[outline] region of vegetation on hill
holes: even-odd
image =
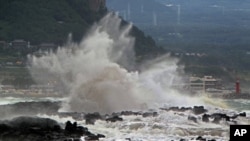
[[[92,23],[97,20],[105,14],[105,10],[98,13],[92,12],[89,8],[86,0],[41,0],[21,0],[23,1],[15,0],[1,0],[0,9],[0,39],[10,41],[16,39],[23,39],[27,41],[34,43],[48,42],[63,43],[67,37],[68,33],[73,33],[75,39],[79,40]]]
[[[107,9],[105,8],[98,11],[97,12],[90,9],[88,2],[88,0],[41,0],[0,0],[0,40],[11,41],[15,39],[23,39],[29,41],[33,44],[39,44],[45,42],[50,42],[58,44],[63,44],[66,40],[69,33],[73,33],[73,40],[77,41],[81,40],[81,39],[92,24],[97,21],[107,13]],[[136,40],[136,54],[139,56],[145,55],[154,52],[160,52],[152,38],[148,37],[145,37],[144,33],[134,26],[131,34],[135,36]],[[125,20],[123,24],[126,24]]]
[[[30,42],[31,45],[35,45],[30,48],[22,49],[18,49],[10,47],[7,47],[0,43],[0,81],[4,84],[15,84],[22,87],[21,82],[24,84],[30,84],[32,81],[25,67],[25,62],[27,54],[37,51],[38,47],[37,46],[42,43],[53,43],[56,45],[61,45],[65,43],[69,34],[72,33],[74,41],[79,42],[89,29],[93,23],[101,19],[109,11],[105,7],[97,11],[93,10],[89,5],[88,0],[12,0],[0,0],[0,41],[5,41],[8,43],[17,39],[22,39]],[[144,59],[163,52],[163,49],[156,46],[156,44],[152,38],[144,35],[145,34],[136,27],[134,25],[130,34],[135,37],[135,50],[138,62]],[[122,21],[122,25],[128,24],[126,21]],[[21,65],[16,65],[16,62],[21,62]]]

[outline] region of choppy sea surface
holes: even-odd
[[[108,123],[105,121],[96,121],[95,125],[86,125],[84,120],[78,122],[78,124],[88,127],[92,132],[100,133],[106,135],[106,138],[102,139],[104,141],[124,141],[129,139],[133,141],[172,141],[170,140],[178,141],[182,139],[193,141],[199,136],[201,136],[207,139],[214,139],[217,141],[229,141],[229,130],[230,124],[235,124],[229,122],[223,121],[217,124],[211,122],[207,123],[201,121],[201,117],[199,114],[198,116],[189,111],[183,112],[166,111],[155,108],[148,111],[156,111],[159,115],[155,117],[150,117],[134,116],[122,116],[123,120],[122,122]],[[233,115],[240,112],[246,112],[247,116],[246,118],[240,117],[236,118],[237,124],[241,124],[250,125],[250,101],[248,100],[238,99],[240,100],[220,100],[224,103],[229,107],[225,108],[205,106],[206,109],[208,109],[208,114],[219,113],[225,113],[228,115]],[[63,98],[58,98],[46,97],[42,98],[34,97],[1,97],[0,101],[0,105],[13,104],[21,102],[32,102],[51,101],[49,102],[63,101]],[[50,116],[44,114],[40,114],[36,116],[45,117],[57,120],[62,124],[69,120],[74,121],[74,119],[67,117],[63,118],[56,115]],[[193,116],[197,118],[197,123],[188,120],[187,116]]]

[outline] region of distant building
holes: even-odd
[[[202,91],[204,88],[204,84],[202,78],[198,77],[190,77],[189,82],[190,89],[193,91]]]
[[[25,49],[28,48],[29,44],[28,42],[21,39],[18,39],[11,42],[11,47],[15,49],[19,49],[17,50],[21,49]]]
[[[211,76],[204,76],[203,78],[197,77],[190,77],[189,84],[191,91],[198,92],[202,92],[200,91],[207,92],[217,92],[222,89],[221,79],[217,79]]]
[[[56,49],[57,45],[56,45],[53,43],[42,43],[39,45],[39,49],[44,50],[42,51],[47,51]]]

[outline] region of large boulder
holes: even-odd
[[[205,106],[194,106],[193,108],[193,112],[195,115],[199,115],[204,113],[208,111],[203,107]]]
[[[88,130],[88,129],[82,126],[78,126],[76,122],[72,123],[70,121],[66,122],[65,129],[62,129],[58,122],[54,120],[47,118],[33,117],[29,117],[21,116],[23,117],[18,117],[11,120],[1,121],[0,122],[0,141],[5,141],[9,140],[14,141],[65,141],[69,140],[80,141],[82,136],[90,137],[88,138],[91,139],[96,139],[93,137],[101,138],[105,137],[104,135],[100,134],[95,135],[89,131]]]
[[[103,118],[100,113],[96,112],[94,113],[89,113],[84,116],[85,120],[86,125],[87,124],[92,124],[93,126],[96,120],[100,120],[103,119]]]
[[[53,130],[52,131],[56,128],[57,128],[61,126],[54,120],[47,118],[32,117],[28,117],[23,116],[15,118],[10,121],[9,122],[8,124],[13,128],[17,130],[21,130],[24,131],[28,130],[32,128],[35,128],[40,129],[45,131],[49,131]]]

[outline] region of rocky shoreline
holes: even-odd
[[[67,121],[63,127],[56,121],[52,119],[33,116],[29,117],[25,116],[21,116],[10,120],[5,120],[0,122],[0,141],[80,141],[84,138],[85,141],[97,141],[102,138],[105,138],[105,135],[99,133],[95,134],[88,130],[88,128],[77,124],[77,121],[85,121],[85,126],[90,124],[94,126],[96,121],[99,120],[104,121],[108,123],[117,122],[123,122],[123,117],[130,116],[138,116],[142,118],[156,118],[159,114],[158,112],[172,112],[179,114],[186,112],[193,113],[185,118],[191,123],[203,122],[206,123],[210,122],[212,123],[219,124],[223,121],[228,123],[229,125],[234,124],[238,124],[236,119],[241,118],[246,118],[247,116],[245,112],[237,113],[232,115],[228,115],[225,113],[208,113],[208,110],[201,106],[195,106],[193,107],[180,107],[160,108],[160,111],[137,112],[131,111],[125,111],[113,113],[109,115],[107,114],[103,115],[99,113],[57,113],[58,117],[64,118],[69,117],[74,119],[76,121]],[[216,141],[216,139],[207,139],[204,137],[196,135],[198,136],[194,138],[193,137],[192,141]],[[191,139],[184,138],[174,141],[188,141]],[[129,138],[124,138],[124,141],[133,141],[133,139]]]
[[[18,117],[11,120],[3,121],[0,122],[0,140],[3,141],[80,141],[83,136],[86,141],[97,140],[99,140],[99,138],[104,138],[105,136],[101,134],[96,134],[92,133],[85,127],[77,125],[77,122],[72,123],[71,121],[67,121],[64,128],[62,128],[58,122],[54,120],[48,118],[32,117],[28,117],[20,116],[22,117]]]

